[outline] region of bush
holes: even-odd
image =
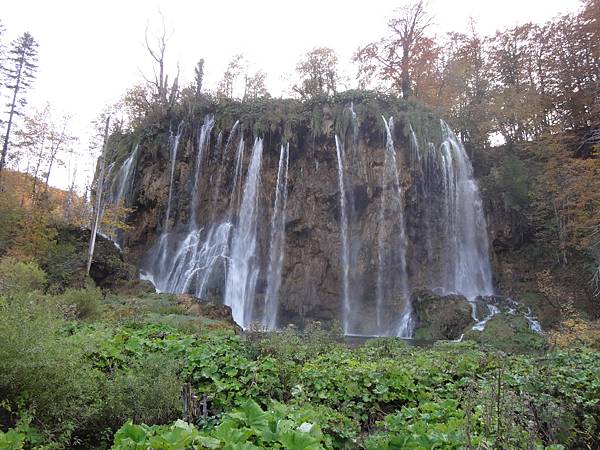
[[[5,257],[0,262],[0,294],[9,299],[20,297],[35,291],[43,290],[46,284],[47,276],[39,267],[36,263],[32,262],[27,263],[19,261],[11,257]]]
[[[64,236],[64,233],[59,233],[59,239],[57,245],[48,252],[44,269],[48,275],[49,292],[60,293],[69,287],[74,288],[84,286],[86,279],[84,253],[72,242],[59,240]]]
[[[13,244],[15,235],[24,212],[20,206],[19,199],[13,189],[6,189],[0,197],[0,256],[3,256],[10,248]]]
[[[132,420],[136,423],[163,424],[174,420],[182,415],[182,404],[180,398],[180,393],[183,382],[179,374],[182,362],[173,356],[156,353],[148,355],[133,366],[125,369],[117,370],[107,384],[104,413],[106,425],[117,428],[128,420]]]
[[[76,319],[93,319],[99,317],[101,310],[103,297],[101,291],[96,287],[89,286],[84,289],[68,289],[62,294],[56,297],[58,303],[68,307],[74,307]]]
[[[97,415],[100,400],[98,389],[101,373],[86,362],[82,348],[63,333],[64,322],[49,305],[0,303],[0,387],[0,399],[15,410],[17,405],[22,406],[34,414],[36,424],[48,435],[53,436],[64,434],[89,421],[92,417]]]

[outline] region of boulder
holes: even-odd
[[[238,333],[242,330],[233,318],[231,309],[228,305],[217,304],[207,301],[199,299],[189,294],[176,294],[175,297],[177,305],[186,311],[187,314],[205,317],[212,320],[222,321],[231,325]]]
[[[86,268],[88,248],[91,230],[70,225],[59,225],[57,229],[56,245],[49,255],[47,263],[43,268],[48,274],[52,291],[61,292],[67,288],[83,288],[87,283]],[[97,235],[95,249],[89,276],[94,281],[96,285],[105,290],[112,290],[120,284],[139,278],[137,269],[124,261],[121,251],[113,242],[101,235]]]
[[[543,336],[531,330],[530,325],[526,318],[521,315],[502,312],[492,317],[486,324],[482,331],[474,330],[469,330],[465,335],[464,339],[474,341],[479,343],[507,353],[520,353],[536,351],[542,351],[546,345],[545,340]]]
[[[420,290],[413,293],[412,298],[412,303],[415,316],[415,339],[452,340],[459,339],[468,327],[474,323],[471,315],[472,309],[470,304],[464,296],[458,295],[438,295],[428,290]]]

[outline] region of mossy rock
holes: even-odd
[[[61,292],[68,288],[83,288],[88,285],[89,278],[93,280],[97,286],[105,290],[109,290],[124,287],[128,282],[132,282],[138,278],[137,270],[131,265],[124,261],[121,252],[113,242],[97,234],[95,249],[89,277],[86,275],[86,268],[88,248],[90,236],[90,230],[68,225],[59,225],[57,229],[57,245],[48,256],[48,263],[42,268],[47,272],[51,292]],[[138,292],[149,291],[149,286],[135,286]]]
[[[541,351],[545,349],[546,343],[543,336],[531,330],[528,322],[526,318],[522,316],[501,313],[494,316],[487,322],[483,331],[471,330],[466,333],[464,339],[475,341],[482,345],[488,346],[509,353],[523,353]]]
[[[416,321],[414,338],[420,340],[455,340],[460,338],[464,332],[466,328],[473,324],[471,313],[471,306],[464,296],[456,295],[451,295],[441,296],[426,290],[421,290],[413,293],[412,300]]]

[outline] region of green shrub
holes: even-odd
[[[15,259],[11,257],[4,257],[0,262],[0,294],[9,299],[20,297],[35,291],[43,290],[46,284],[47,277],[37,264],[33,262],[26,263]]]
[[[182,405],[180,397],[183,382],[179,374],[182,362],[178,358],[160,353],[155,353],[146,356],[138,362],[127,368],[117,370],[107,382],[105,396],[104,416],[106,425],[116,428],[120,426],[128,420],[132,420],[136,423],[157,424],[164,424],[172,421],[181,416],[182,412]]]
[[[318,450],[324,448],[325,438],[318,424],[313,420],[306,422],[298,421],[290,410],[283,405],[277,405],[272,409],[265,411],[254,401],[247,399],[240,407],[225,415],[221,423],[209,433],[202,433],[192,425],[179,420],[169,427],[150,427],[143,425],[134,425],[131,421],[124,425],[115,435],[113,450],[130,450],[150,448],[161,450],[176,450],[198,448],[229,449],[252,449],[269,448],[297,450]]]
[[[85,284],[86,276],[84,268],[85,266],[84,253],[75,243],[67,241],[63,242],[59,240],[56,246],[50,249],[46,258],[46,262],[44,268],[48,276],[49,292],[57,293],[61,293],[68,287],[74,288],[81,287]],[[58,237],[62,237],[65,233],[61,233]]]
[[[68,336],[63,333],[64,321],[58,317],[54,309],[45,304],[33,304],[5,303],[0,305],[0,387],[0,399],[13,407],[24,401],[24,407],[33,413],[36,422],[41,430],[50,435],[64,434],[89,421],[92,417],[97,416],[100,399],[98,390],[101,373],[90,366],[85,359],[82,349]]]
[[[58,303],[68,307],[74,307],[75,316],[80,319],[93,319],[99,317],[102,307],[102,292],[96,287],[89,286],[83,289],[68,289],[62,294],[56,297]]]

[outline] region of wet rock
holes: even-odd
[[[465,334],[464,339],[475,341],[481,344],[509,353],[520,353],[536,351],[542,351],[545,347],[545,340],[543,336],[531,330],[530,324],[524,316],[502,312],[489,319],[483,331],[474,330],[470,330]]]
[[[459,339],[466,329],[474,323],[471,315],[472,309],[470,304],[464,296],[458,295],[439,295],[427,290],[421,290],[413,293],[412,300],[416,323],[415,330],[415,339],[451,340]]]
[[[208,301],[202,300],[188,294],[176,294],[175,297],[177,305],[185,310],[187,314],[205,317],[212,320],[222,321],[231,325],[237,332],[242,332],[241,328],[237,325],[233,319],[231,308],[229,306],[216,304]]]

